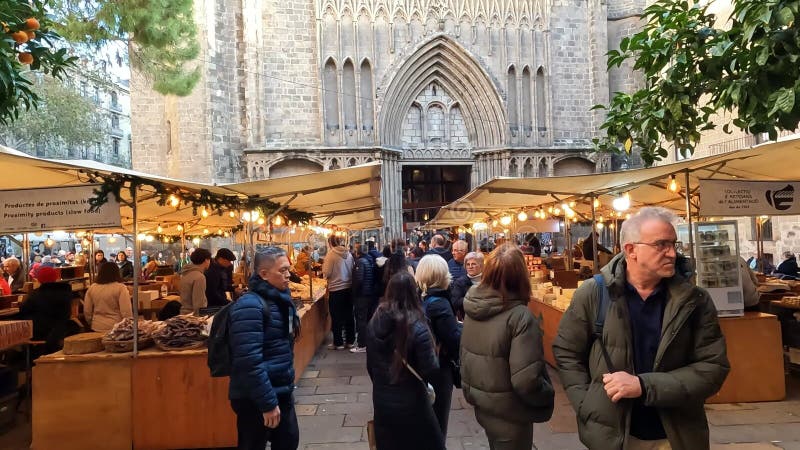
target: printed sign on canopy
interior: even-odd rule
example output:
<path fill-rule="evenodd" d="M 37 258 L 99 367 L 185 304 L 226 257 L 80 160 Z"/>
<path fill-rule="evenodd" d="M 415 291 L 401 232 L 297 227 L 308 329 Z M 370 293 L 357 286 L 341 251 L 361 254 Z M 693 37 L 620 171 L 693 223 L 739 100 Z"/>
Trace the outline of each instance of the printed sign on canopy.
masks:
<path fill-rule="evenodd" d="M 55 230 L 76 230 L 121 227 L 120 209 L 119 204 L 113 197 L 109 197 L 107 202 L 96 210 L 90 210 L 90 199 L 94 198 L 95 185 L 74 186 L 34 189 L 0 191 L 0 232 L 12 234 L 16 233 Z"/>
<path fill-rule="evenodd" d="M 700 216 L 707 216 L 728 217 L 732 216 L 791 215 L 800 214 L 800 191 L 800 181 L 748 181 L 726 180 L 700 180 Z"/>

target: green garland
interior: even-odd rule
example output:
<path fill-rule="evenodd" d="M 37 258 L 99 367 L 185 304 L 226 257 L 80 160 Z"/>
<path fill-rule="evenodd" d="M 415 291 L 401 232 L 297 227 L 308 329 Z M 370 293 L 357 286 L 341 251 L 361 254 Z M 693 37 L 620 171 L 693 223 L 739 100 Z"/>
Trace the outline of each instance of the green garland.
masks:
<path fill-rule="evenodd" d="M 267 199 L 256 197 L 244 198 L 215 194 L 206 189 L 202 189 L 198 192 L 169 188 L 163 183 L 156 181 L 123 174 L 101 174 L 97 172 L 91 172 L 87 174 L 91 183 L 100 184 L 94 191 L 95 197 L 89 200 L 91 210 L 96 210 L 108 201 L 108 196 L 112 194 L 118 202 L 122 201 L 121 194 L 122 188 L 127 188 L 132 199 L 136 189 L 146 186 L 150 187 L 158 198 L 157 202 L 158 206 L 166 206 L 173 198 L 177 198 L 180 204 L 192 207 L 192 214 L 196 216 L 199 209 L 205 209 L 210 214 L 214 212 L 220 216 L 226 211 L 259 211 L 265 218 L 278 209 L 280 205 Z M 289 208 L 284 208 L 281 213 L 289 220 L 295 223 L 301 224 L 310 222 L 314 215 Z"/>

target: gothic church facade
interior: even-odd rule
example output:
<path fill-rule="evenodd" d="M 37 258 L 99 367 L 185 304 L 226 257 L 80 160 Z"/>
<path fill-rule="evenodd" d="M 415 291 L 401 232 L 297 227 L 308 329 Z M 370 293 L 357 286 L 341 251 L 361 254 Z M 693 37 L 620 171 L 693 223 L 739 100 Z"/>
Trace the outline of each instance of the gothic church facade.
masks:
<path fill-rule="evenodd" d="M 598 135 L 604 112 L 590 110 L 594 104 L 607 103 L 612 92 L 632 90 L 638 81 L 629 67 L 606 71 L 606 52 L 637 27 L 645 0 L 195 0 L 195 14 L 203 50 L 197 62 L 203 78 L 188 98 L 163 97 L 151 90 L 147 79 L 134 71 L 132 82 L 133 168 L 172 177 L 220 183 L 259 179 L 333 169 L 381 160 L 383 217 L 390 235 L 399 235 L 405 224 L 423 221 L 440 205 L 453 200 L 475 186 L 497 176 L 547 176 L 610 171 L 610 157 L 590 152 L 591 139 Z"/>

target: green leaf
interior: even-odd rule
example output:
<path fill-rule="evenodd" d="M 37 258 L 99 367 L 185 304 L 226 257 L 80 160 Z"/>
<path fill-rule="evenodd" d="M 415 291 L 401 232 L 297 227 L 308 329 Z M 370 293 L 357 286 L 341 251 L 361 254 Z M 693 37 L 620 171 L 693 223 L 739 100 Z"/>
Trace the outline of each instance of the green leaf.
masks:
<path fill-rule="evenodd" d="M 794 14 L 791 8 L 787 7 L 780 8 L 778 15 L 778 20 L 780 25 L 787 26 L 791 26 L 794 21 Z"/>
<path fill-rule="evenodd" d="M 795 93 L 793 88 L 782 88 L 770 96 L 770 101 L 774 101 L 773 107 L 768 114 L 770 116 L 774 115 L 778 111 L 786 113 L 791 112 L 794 107 L 795 101 Z"/>

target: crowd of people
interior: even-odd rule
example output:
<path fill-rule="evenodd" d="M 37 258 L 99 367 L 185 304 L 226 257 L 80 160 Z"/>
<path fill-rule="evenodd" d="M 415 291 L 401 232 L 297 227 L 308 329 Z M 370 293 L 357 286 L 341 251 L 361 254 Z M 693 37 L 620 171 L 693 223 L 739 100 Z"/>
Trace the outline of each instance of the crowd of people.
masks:
<path fill-rule="evenodd" d="M 429 245 L 407 248 L 404 241 L 394 241 L 380 252 L 371 244 L 355 245 L 352 254 L 339 237 L 331 236 L 322 271 L 328 282 L 333 338 L 330 349 L 366 352 L 366 367 L 373 384 L 374 434 L 378 449 L 444 449 L 453 389 L 461 387 L 493 449 L 532 449 L 533 423 L 548 421 L 554 410 L 554 389 L 544 361 L 541 325 L 527 308 L 531 285 L 522 249 L 509 242 L 498 246 L 488 255 L 470 251 L 459 240 L 448 247 L 443 237 L 436 234 Z M 598 275 L 582 284 L 562 319 L 553 348 L 561 381 L 576 414 L 581 442 L 593 449 L 709 449 L 709 433 L 703 402 L 720 388 L 730 368 L 713 301 L 704 289 L 694 286 L 676 251 L 675 215 L 662 208 L 644 208 L 621 226 L 621 251 Z M 294 305 L 287 299 L 290 262 L 282 249 L 270 248 L 257 254 L 246 302 L 235 302 L 231 316 L 233 358 L 229 397 L 237 418 L 240 449 L 263 449 L 269 441 L 273 449 L 297 449 L 299 436 L 291 389 L 294 377 L 292 345 L 300 330 Z"/>

